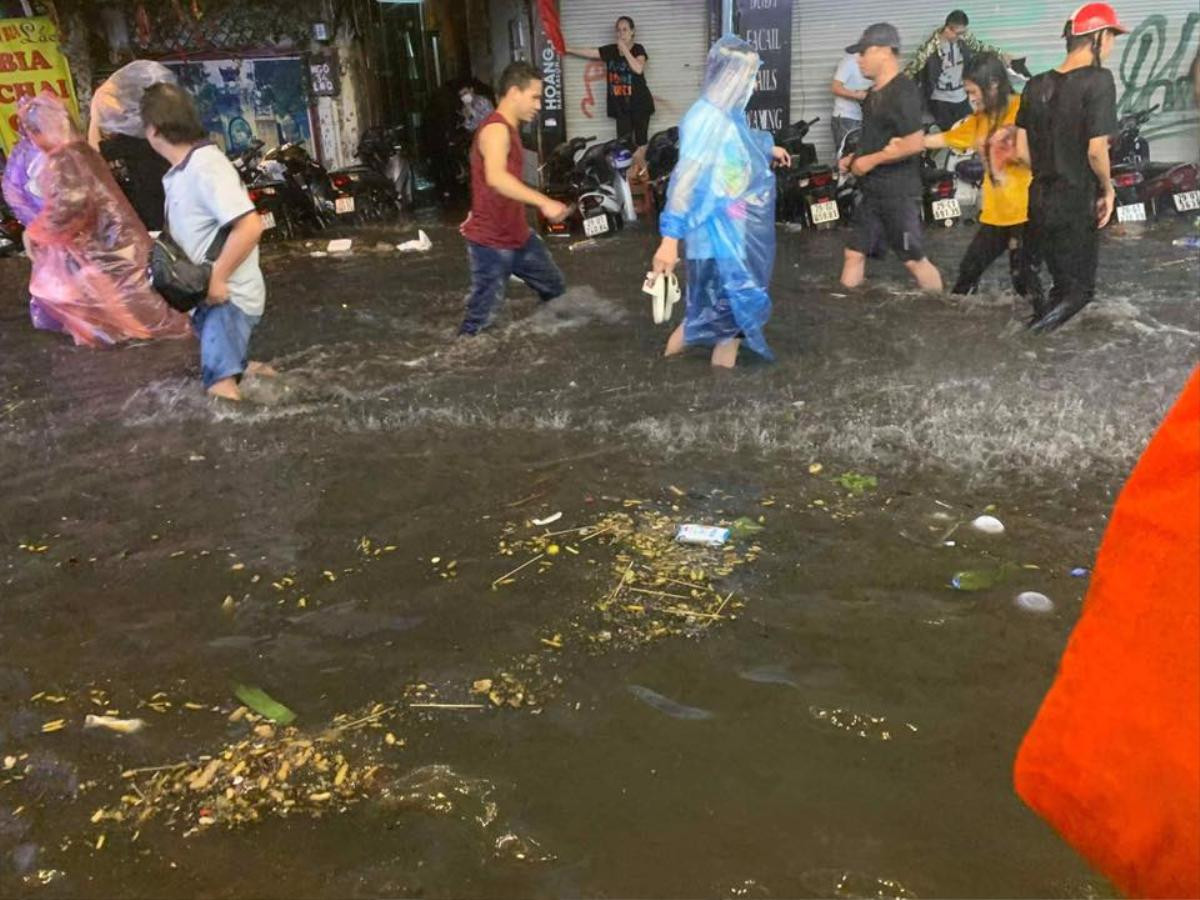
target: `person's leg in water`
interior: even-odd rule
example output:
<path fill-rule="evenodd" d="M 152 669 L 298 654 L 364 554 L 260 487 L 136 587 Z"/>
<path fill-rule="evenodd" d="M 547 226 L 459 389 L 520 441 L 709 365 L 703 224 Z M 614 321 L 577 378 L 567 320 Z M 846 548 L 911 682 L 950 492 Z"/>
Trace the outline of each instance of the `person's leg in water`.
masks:
<path fill-rule="evenodd" d="M 1051 331 L 1064 324 L 1094 299 L 1096 270 L 1098 265 L 1099 232 L 1094 219 L 1093 202 L 1089 196 L 1077 191 L 1074 196 L 1056 198 L 1057 204 L 1051 212 L 1052 222 L 1044 230 L 1040 247 L 1054 280 L 1046 311 L 1030 325 L 1036 331 Z"/>
<path fill-rule="evenodd" d="M 247 359 L 250 336 L 260 317 L 250 317 L 233 303 L 228 301 L 217 305 L 200 304 L 193 313 L 193 325 L 200 339 L 202 381 L 210 396 L 232 401 L 241 401 L 239 383 L 243 374 L 249 370 Z"/>
<path fill-rule="evenodd" d="M 844 251 L 843 269 L 840 278 L 840 285 L 848 289 L 855 289 L 861 285 L 865 279 L 866 254 L 862 253 L 847 247 Z"/>
<path fill-rule="evenodd" d="M 993 262 L 1000 256 L 1009 245 L 1008 229 L 981 223 L 961 261 L 956 281 L 950 293 L 958 295 L 973 294 L 977 292 L 980 279 Z"/>
<path fill-rule="evenodd" d="M 514 251 L 496 249 L 467 241 L 471 272 L 471 289 L 466 301 L 466 311 L 457 335 L 475 335 L 490 323 L 494 309 L 503 298 L 507 280 L 512 270 Z"/>
<path fill-rule="evenodd" d="M 538 235 L 532 234 L 524 246 L 513 254 L 511 272 L 524 282 L 537 293 L 542 304 L 562 295 L 566 289 L 564 276 L 550 256 L 545 244 Z"/>
<path fill-rule="evenodd" d="M 942 293 L 943 282 L 939 271 L 925 255 L 923 248 L 923 230 L 921 218 L 921 202 L 919 198 L 890 198 L 880 206 L 880 216 L 884 238 L 889 246 L 904 262 L 905 266 L 914 277 L 922 291 L 932 293 Z"/>
<path fill-rule="evenodd" d="M 945 288 L 939 271 L 933 263 L 927 258 L 923 257 L 922 259 L 905 263 L 906 267 L 916 280 L 919 288 L 926 293 L 941 293 Z"/>
<path fill-rule="evenodd" d="M 1015 293 L 1019 296 L 1029 299 L 1039 306 L 1043 303 L 1043 291 L 1038 270 L 1040 265 L 1033 250 L 1028 243 L 1028 229 L 1024 224 L 1009 228 L 1009 261 L 1010 279 Z"/>
<path fill-rule="evenodd" d="M 860 286 L 865 278 L 866 257 L 878 255 L 883 245 L 883 225 L 878 202 L 871 198 L 864 197 L 853 214 L 852 225 L 852 233 L 846 243 L 840 282 L 844 288 L 854 289 Z"/>

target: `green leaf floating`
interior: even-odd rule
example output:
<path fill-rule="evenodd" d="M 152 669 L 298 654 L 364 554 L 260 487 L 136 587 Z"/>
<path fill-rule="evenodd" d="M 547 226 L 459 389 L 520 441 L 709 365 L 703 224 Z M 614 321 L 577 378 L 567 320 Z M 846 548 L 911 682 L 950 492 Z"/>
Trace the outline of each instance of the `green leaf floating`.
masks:
<path fill-rule="evenodd" d="M 730 530 L 735 537 L 742 537 L 759 532 L 764 530 L 764 526 L 748 517 L 742 517 L 735 520 L 732 524 Z"/>
<path fill-rule="evenodd" d="M 234 684 L 234 695 L 244 704 L 257 713 L 281 725 L 286 725 L 295 720 L 296 714 L 286 706 L 280 703 L 258 687 L 241 684 Z"/>

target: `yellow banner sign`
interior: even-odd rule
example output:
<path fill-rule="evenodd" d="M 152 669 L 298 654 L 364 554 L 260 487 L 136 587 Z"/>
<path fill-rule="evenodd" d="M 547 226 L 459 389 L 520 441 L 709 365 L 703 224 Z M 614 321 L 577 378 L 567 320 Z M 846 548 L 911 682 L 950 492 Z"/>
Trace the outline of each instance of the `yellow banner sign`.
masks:
<path fill-rule="evenodd" d="M 48 91 L 58 94 L 78 120 L 78 108 L 67 60 L 60 51 L 58 29 L 48 17 L 32 17 L 15 19 L 0 19 L 0 143 L 7 153 L 17 140 L 17 103 L 20 98 Z"/>

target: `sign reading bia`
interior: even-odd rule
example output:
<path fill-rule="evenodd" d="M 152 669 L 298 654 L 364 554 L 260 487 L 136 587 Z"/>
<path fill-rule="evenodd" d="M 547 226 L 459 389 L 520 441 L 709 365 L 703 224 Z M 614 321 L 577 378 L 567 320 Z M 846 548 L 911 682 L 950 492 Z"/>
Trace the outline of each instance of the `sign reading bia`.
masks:
<path fill-rule="evenodd" d="M 0 19 L 0 149 L 11 150 L 17 139 L 17 102 L 24 97 L 33 97 L 45 90 L 56 94 L 77 118 L 78 110 L 68 64 L 59 47 L 57 29 L 50 19 L 43 16 L 19 19 Z"/>
<path fill-rule="evenodd" d="M 762 61 L 755 92 L 747 107 L 747 117 L 751 127 L 777 134 L 789 126 L 793 0 L 737 0 L 737 32 L 749 43 L 755 47 Z"/>

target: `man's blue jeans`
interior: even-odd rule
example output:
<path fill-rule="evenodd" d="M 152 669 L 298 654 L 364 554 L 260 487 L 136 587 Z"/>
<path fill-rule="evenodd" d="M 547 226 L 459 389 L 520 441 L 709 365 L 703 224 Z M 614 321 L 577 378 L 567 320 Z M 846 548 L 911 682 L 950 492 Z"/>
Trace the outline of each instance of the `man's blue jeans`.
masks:
<path fill-rule="evenodd" d="M 544 243 L 536 234 L 531 234 L 524 246 L 514 250 L 497 249 L 467 241 L 472 280 L 471 291 L 466 302 L 466 313 L 458 334 L 474 335 L 489 325 L 495 309 L 503 299 L 509 275 L 516 275 L 538 294 L 543 303 L 564 294 L 565 282 L 562 274 L 551 258 Z"/>

